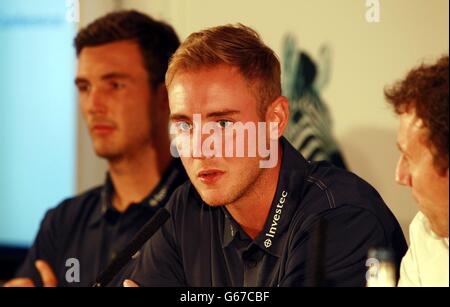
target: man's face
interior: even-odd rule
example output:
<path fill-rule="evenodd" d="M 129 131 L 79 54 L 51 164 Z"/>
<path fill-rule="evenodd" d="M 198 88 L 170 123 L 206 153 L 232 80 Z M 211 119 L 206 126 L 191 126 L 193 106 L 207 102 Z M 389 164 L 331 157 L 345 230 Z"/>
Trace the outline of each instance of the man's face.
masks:
<path fill-rule="evenodd" d="M 168 91 L 171 116 L 171 124 L 177 127 L 177 133 L 183 133 L 192 128 L 194 114 L 201 114 L 201 124 L 214 124 L 221 129 L 232 123 L 239 122 L 246 123 L 251 122 L 257 124 L 260 119 L 257 110 L 258 103 L 238 69 L 222 65 L 209 69 L 202 69 L 191 72 L 180 72 L 174 78 Z M 207 158 L 203 154 L 199 157 L 185 157 L 182 154 L 181 159 L 191 181 L 204 201 L 211 206 L 226 205 L 234 202 L 250 191 L 252 187 L 261 175 L 263 171 L 259 166 L 260 159 L 257 155 L 253 157 L 223 157 L 212 156 Z M 202 135 L 202 142 L 206 139 L 208 135 Z M 244 146 L 247 146 L 248 140 L 246 137 Z M 236 135 L 234 135 L 233 141 L 236 141 Z M 189 136 L 191 140 L 192 146 L 192 136 Z"/>
<path fill-rule="evenodd" d="M 396 173 L 396 181 L 400 184 L 411 187 L 413 197 L 417 201 L 419 208 L 429 220 L 432 230 L 438 235 L 442 237 L 448 237 L 448 207 L 449 195 L 448 168 L 444 175 L 439 174 L 433 162 L 433 156 L 426 141 L 428 131 L 417 117 L 413 108 L 411 110 L 400 115 L 400 127 L 398 131 L 397 143 L 401 153 L 397 166 Z"/>
<path fill-rule="evenodd" d="M 76 82 L 79 92 L 80 109 L 87 124 L 96 154 L 109 160 L 119 158 L 138 151 L 143 146 L 148 146 L 151 141 L 150 107 L 151 91 L 148 74 L 144 66 L 143 60 L 138 45 L 131 41 L 121 41 L 93 47 L 84 47 L 79 55 L 78 70 Z"/>

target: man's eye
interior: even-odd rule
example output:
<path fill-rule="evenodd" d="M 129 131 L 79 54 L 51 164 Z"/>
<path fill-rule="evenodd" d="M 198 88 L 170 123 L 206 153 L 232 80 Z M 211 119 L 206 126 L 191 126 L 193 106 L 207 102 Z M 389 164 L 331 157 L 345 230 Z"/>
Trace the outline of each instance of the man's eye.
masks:
<path fill-rule="evenodd" d="M 182 132 L 188 132 L 192 129 L 192 125 L 190 123 L 184 122 L 177 122 L 176 125 L 177 129 Z"/>
<path fill-rule="evenodd" d="M 112 89 L 117 90 L 125 88 L 125 84 L 121 82 L 111 82 L 111 84 L 110 84 Z"/>
<path fill-rule="evenodd" d="M 220 127 L 222 128 L 226 128 L 232 124 L 232 122 L 227 120 L 220 120 L 217 122 Z"/>
<path fill-rule="evenodd" d="M 90 86 L 87 84 L 78 84 L 77 87 L 79 93 L 85 93 L 89 91 L 90 90 Z"/>

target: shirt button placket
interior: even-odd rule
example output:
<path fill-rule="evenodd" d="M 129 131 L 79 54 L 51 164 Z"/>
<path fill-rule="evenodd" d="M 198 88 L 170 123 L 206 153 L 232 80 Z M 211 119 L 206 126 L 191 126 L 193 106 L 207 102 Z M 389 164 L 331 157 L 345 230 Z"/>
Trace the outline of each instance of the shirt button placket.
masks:
<path fill-rule="evenodd" d="M 244 287 L 254 287 L 256 286 L 257 278 L 257 268 L 258 262 L 254 260 L 246 260 L 248 261 L 244 261 Z"/>

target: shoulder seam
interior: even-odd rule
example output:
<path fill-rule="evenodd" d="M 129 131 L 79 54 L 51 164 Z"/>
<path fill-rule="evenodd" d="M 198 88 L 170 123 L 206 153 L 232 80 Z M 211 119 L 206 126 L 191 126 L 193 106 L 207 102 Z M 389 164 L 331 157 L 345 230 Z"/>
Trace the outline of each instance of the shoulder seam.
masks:
<path fill-rule="evenodd" d="M 306 179 L 306 181 L 314 184 L 319 187 L 320 190 L 324 191 L 327 197 L 330 208 L 336 208 L 336 205 L 334 199 L 333 194 L 324 182 L 319 179 L 309 175 Z"/>

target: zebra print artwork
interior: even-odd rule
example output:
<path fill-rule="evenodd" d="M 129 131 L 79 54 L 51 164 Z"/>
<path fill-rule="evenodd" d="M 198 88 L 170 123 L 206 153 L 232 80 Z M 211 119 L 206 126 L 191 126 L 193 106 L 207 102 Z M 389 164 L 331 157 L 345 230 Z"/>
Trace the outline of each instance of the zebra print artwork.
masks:
<path fill-rule="evenodd" d="M 284 41 L 283 54 L 283 70 L 282 81 L 283 95 L 287 97 L 289 101 L 290 113 L 289 123 L 284 135 L 299 152 L 309 161 L 317 161 L 326 160 L 341 168 L 347 168 L 337 142 L 333 136 L 332 131 L 332 120 L 327 106 L 322 100 L 319 95 L 320 90 L 327 84 L 329 75 L 330 59 L 330 49 L 324 45 L 319 52 L 319 65 L 316 65 L 313 61 L 305 52 L 297 51 L 296 46 L 296 42 L 292 35 L 288 35 Z"/>

